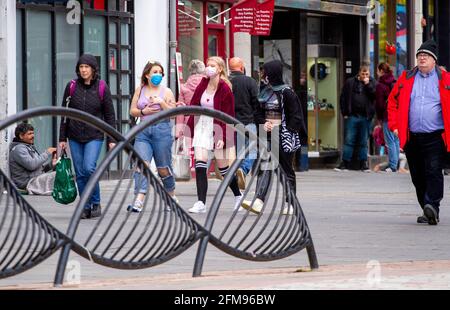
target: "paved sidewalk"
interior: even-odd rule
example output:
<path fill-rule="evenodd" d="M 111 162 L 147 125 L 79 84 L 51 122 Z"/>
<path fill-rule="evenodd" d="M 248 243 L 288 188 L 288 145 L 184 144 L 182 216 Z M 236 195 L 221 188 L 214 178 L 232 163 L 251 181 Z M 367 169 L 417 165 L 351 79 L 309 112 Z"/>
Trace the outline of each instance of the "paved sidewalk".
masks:
<path fill-rule="evenodd" d="M 450 261 L 423 261 L 419 262 L 383 263 L 370 262 L 366 264 L 352 264 L 323 266 L 318 270 L 312 271 L 308 268 L 274 268 L 250 270 L 215 272 L 205 272 L 202 277 L 194 278 L 189 274 L 166 274 L 148 277 L 117 279 L 92 280 L 84 281 L 80 284 L 66 284 L 62 289 L 72 290 L 76 289 L 103 290 L 221 290 L 302 290 L 320 289 L 333 290 L 349 289 L 354 290 L 395 289 L 450 289 Z M 31 290 L 54 289 L 50 283 L 45 284 L 2 286 L 0 290 L 5 289 Z"/>
<path fill-rule="evenodd" d="M 240 260 L 208 246 L 202 278 L 191 278 L 197 246 L 192 247 L 181 255 L 162 265 L 138 271 L 116 270 L 96 265 L 72 253 L 70 260 L 77 260 L 81 265 L 81 285 L 66 288 L 120 289 L 316 289 L 423 288 L 449 289 L 450 277 L 450 217 L 448 184 L 442 206 L 439 226 L 433 226 L 416 224 L 416 218 L 420 213 L 409 175 L 386 173 L 338 172 L 327 170 L 314 170 L 297 174 L 298 195 L 311 230 L 321 268 L 313 272 L 294 272 L 300 268 L 307 270 L 308 263 L 305 251 L 279 261 L 258 263 Z M 51 288 L 59 252 L 38 266 L 20 275 L 0 281 L 0 288 Z M 72 206 L 55 206 L 50 197 L 30 197 L 33 206 L 53 224 L 64 231 L 73 210 Z M 177 183 L 177 194 L 183 208 L 188 209 L 195 201 L 195 181 Z M 114 181 L 101 182 L 102 195 L 109 196 L 114 186 Z M 211 200 L 219 181 L 211 180 L 208 199 Z M 231 193 L 223 202 L 232 205 Z M 203 223 L 205 215 L 195 215 L 196 219 Z"/>

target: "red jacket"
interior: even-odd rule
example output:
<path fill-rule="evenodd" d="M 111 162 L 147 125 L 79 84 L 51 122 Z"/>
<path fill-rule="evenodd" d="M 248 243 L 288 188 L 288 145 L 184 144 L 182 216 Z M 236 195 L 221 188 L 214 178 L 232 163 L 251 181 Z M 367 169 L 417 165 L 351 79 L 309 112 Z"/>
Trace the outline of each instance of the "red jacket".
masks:
<path fill-rule="evenodd" d="M 388 126 L 391 131 L 398 130 L 398 134 L 400 142 L 400 147 L 403 148 L 408 140 L 409 136 L 409 116 L 410 98 L 414 83 L 415 76 L 418 71 L 417 66 L 415 68 L 409 71 L 404 71 L 391 92 L 388 99 Z M 435 69 L 439 79 L 439 86 L 444 126 L 444 132 L 442 135 L 443 139 L 448 151 L 450 152 L 450 73 L 440 70 L 437 65 Z"/>
<path fill-rule="evenodd" d="M 220 79 L 213 101 L 214 101 L 214 109 L 225 113 L 235 118 L 234 97 L 231 89 L 226 82 Z M 214 119 L 214 126 L 220 126 L 222 130 L 222 135 L 214 135 L 215 144 L 219 139 L 225 142 L 224 148 L 226 148 L 234 146 L 234 131 L 232 127 L 228 126 L 224 123 Z M 192 95 L 191 104 L 193 106 L 200 106 L 200 101 L 203 94 L 206 89 L 209 82 L 209 78 L 203 78 L 202 80 L 196 89 L 193 96 Z M 188 125 L 190 129 L 191 137 L 193 137 L 194 133 L 194 119 L 196 118 L 191 116 L 188 121 Z"/>

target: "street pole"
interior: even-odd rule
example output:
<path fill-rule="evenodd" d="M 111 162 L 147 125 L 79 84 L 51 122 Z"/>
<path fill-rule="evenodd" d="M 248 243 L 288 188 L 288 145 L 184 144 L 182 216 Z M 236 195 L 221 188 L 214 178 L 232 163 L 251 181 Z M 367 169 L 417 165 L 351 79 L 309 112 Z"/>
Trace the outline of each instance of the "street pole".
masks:
<path fill-rule="evenodd" d="M 170 70 L 169 77 L 169 86 L 172 91 L 175 96 L 176 94 L 176 60 L 177 38 L 177 33 L 176 29 L 177 21 L 177 0 L 170 0 L 169 3 L 169 62 L 169 66 Z"/>

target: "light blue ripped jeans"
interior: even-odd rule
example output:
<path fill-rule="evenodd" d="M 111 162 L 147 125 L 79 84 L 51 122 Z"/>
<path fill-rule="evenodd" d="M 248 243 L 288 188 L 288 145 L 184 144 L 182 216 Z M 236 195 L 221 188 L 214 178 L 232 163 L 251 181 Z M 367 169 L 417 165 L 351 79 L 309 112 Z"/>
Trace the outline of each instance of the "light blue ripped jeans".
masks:
<path fill-rule="evenodd" d="M 150 163 L 153 157 L 157 168 L 167 168 L 169 171 L 169 175 L 165 177 L 161 177 L 164 187 L 167 192 L 173 192 L 175 189 L 175 179 L 173 175 L 172 162 L 172 146 L 173 142 L 172 127 L 169 121 L 164 121 L 148 127 L 136 136 L 134 147 L 137 153 L 141 156 L 143 160 Z M 135 194 L 142 193 L 147 193 L 148 182 L 146 177 L 135 171 L 134 177 L 135 183 Z"/>

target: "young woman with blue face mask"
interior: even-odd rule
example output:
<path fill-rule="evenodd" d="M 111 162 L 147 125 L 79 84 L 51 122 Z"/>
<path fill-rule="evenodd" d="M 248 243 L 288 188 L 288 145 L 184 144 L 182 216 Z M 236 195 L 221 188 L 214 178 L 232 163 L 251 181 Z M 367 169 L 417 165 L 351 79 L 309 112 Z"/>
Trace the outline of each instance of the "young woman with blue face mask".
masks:
<path fill-rule="evenodd" d="M 175 181 L 172 170 L 172 153 L 171 149 L 173 143 L 172 126 L 169 119 L 168 119 L 148 127 L 136 136 L 134 147 L 136 151 L 145 161 L 148 166 L 153 158 L 154 160 L 160 177 L 167 192 L 176 200 L 174 195 L 175 187 Z M 149 61 L 144 68 L 141 78 L 141 84 L 136 90 L 133 97 L 130 110 L 130 115 L 134 117 L 140 117 L 142 120 L 160 111 L 170 109 L 176 107 L 176 102 L 173 94 L 171 90 L 161 84 L 164 74 L 164 70 L 161 64 L 157 62 Z M 141 212 L 148 185 L 147 179 L 137 171 L 134 176 L 135 182 L 135 194 L 136 198 L 133 205 L 128 206 L 127 210 L 134 212 Z"/>

